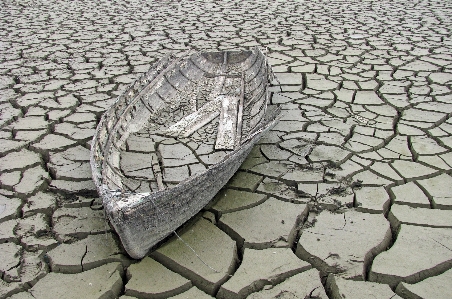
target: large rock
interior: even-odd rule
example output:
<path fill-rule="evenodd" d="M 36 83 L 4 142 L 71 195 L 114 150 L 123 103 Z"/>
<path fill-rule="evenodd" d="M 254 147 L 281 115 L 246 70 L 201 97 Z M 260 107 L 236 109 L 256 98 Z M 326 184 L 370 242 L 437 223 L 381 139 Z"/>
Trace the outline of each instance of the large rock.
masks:
<path fill-rule="evenodd" d="M 121 277 L 123 271 L 121 263 L 111 263 L 91 270 L 76 274 L 70 274 L 50 273 L 36 283 L 29 291 L 35 299 L 41 299 L 56 298 L 63 299 L 73 299 L 84 298 L 88 299 L 109 298 L 117 298 L 123 287 L 123 281 Z"/>
<path fill-rule="evenodd" d="M 311 268 L 310 264 L 297 258 L 289 248 L 272 248 L 261 250 L 245 249 L 242 262 L 239 268 L 234 274 L 231 279 L 221 286 L 216 298 L 224 299 L 244 298 L 251 293 L 262 290 L 265 285 L 275 285 L 296 274 Z"/>
<path fill-rule="evenodd" d="M 128 281 L 125 287 L 125 294 L 131 296 L 141 298 L 162 299 L 177 295 L 190 289 L 192 284 L 189 280 L 174 272 L 168 269 L 159 263 L 148 257 L 146 257 L 138 263 L 130 266 L 127 270 L 127 275 Z"/>
<path fill-rule="evenodd" d="M 391 233 L 388 221 L 380 214 L 361 213 L 351 210 L 341 214 L 324 211 L 317 216 L 314 226 L 303 230 L 296 251 L 297 256 L 306 261 L 308 261 L 314 266 L 322 271 L 339 274 L 345 278 L 352 278 L 356 280 L 363 280 L 365 277 L 366 270 L 374 257 L 385 249 L 389 244 L 391 240 Z"/>

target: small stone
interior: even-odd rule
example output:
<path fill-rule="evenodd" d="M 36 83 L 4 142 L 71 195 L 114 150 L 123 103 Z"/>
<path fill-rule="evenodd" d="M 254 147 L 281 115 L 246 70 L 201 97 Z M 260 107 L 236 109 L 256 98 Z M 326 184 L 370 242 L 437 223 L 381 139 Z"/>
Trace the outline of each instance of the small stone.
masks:
<path fill-rule="evenodd" d="M 310 269 L 311 265 L 309 263 L 299 260 L 293 253 L 291 249 L 287 248 L 272 248 L 261 250 L 255 250 L 246 248 L 243 256 L 243 260 L 238 270 L 234 273 L 233 277 L 220 287 L 217 297 L 221 299 L 244 298 L 254 292 L 262 290 L 265 285 L 275 285 L 296 274 Z"/>
<path fill-rule="evenodd" d="M 190 281 L 176 273 L 168 269 L 159 263 L 148 257 L 146 257 L 138 263 L 130 266 L 127 270 L 127 275 L 128 281 L 125 287 L 125 295 L 133 296 L 141 298 L 166 298 L 180 294 L 190 289 L 192 285 Z"/>
<path fill-rule="evenodd" d="M 123 269 L 121 263 L 111 263 L 91 270 L 76 274 L 70 274 L 50 273 L 36 283 L 29 291 L 35 299 L 40 299 L 55 298 L 66 299 L 89 298 L 117 298 L 123 287 L 123 282 L 121 277 Z"/>
<path fill-rule="evenodd" d="M 262 249 L 272 247 L 290 247 L 293 237 L 295 225 L 299 216 L 307 212 L 307 205 L 303 204 L 295 204 L 281 201 L 273 198 L 270 198 L 263 203 L 248 209 L 225 214 L 220 218 L 219 226 L 230 234 L 236 236 L 240 243 L 244 243 L 245 248 Z M 281 220 L 285 220 L 283 224 Z"/>

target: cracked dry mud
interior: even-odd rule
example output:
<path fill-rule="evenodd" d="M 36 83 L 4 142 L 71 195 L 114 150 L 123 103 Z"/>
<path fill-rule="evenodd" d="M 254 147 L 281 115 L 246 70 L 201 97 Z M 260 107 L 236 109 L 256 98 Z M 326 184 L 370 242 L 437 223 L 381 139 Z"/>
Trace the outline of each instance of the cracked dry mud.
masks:
<path fill-rule="evenodd" d="M 0 250 L 0 298 L 327 298 L 445 298 L 451 294 L 452 249 L 452 78 L 451 3 L 447 1 L 247 1 L 23 1 L 5 0 L 0 15 Z M 178 232 L 182 239 L 194 249 L 202 261 L 178 238 L 169 238 L 156 251 L 140 261 L 130 260 L 105 220 L 102 205 L 94 190 L 89 163 L 90 142 L 100 116 L 135 78 L 166 53 L 181 53 L 187 49 L 208 50 L 247 49 L 256 46 L 266 49 L 277 78 L 272 84 L 272 103 L 281 105 L 284 114 L 278 125 L 263 138 L 228 184 L 205 209 Z M 143 164 L 138 163 L 149 152 L 139 138 L 131 137 L 126 143 L 130 153 L 123 156 L 123 171 L 134 174 Z M 177 158 L 178 151 L 168 146 L 168 159 Z M 166 175 L 185 176 L 181 171 Z"/>

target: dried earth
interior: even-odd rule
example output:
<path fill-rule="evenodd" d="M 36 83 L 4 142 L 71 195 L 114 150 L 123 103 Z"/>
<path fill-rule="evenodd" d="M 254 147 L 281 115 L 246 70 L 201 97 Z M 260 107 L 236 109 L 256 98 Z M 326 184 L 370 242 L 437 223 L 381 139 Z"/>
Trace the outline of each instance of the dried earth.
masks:
<path fill-rule="evenodd" d="M 0 298 L 333 298 L 447 298 L 452 292 L 452 76 L 451 3 L 447 1 L 233 1 L 22 1 L 4 0 L 0 16 Z M 208 50 L 246 49 L 256 46 L 266 48 L 277 79 L 272 84 L 272 103 L 281 105 L 284 113 L 281 122 L 260 141 L 240 169 L 209 206 L 177 232 L 183 241 L 173 236 L 143 260 L 130 260 L 106 221 L 90 175 L 89 152 L 91 139 L 100 116 L 135 78 L 166 53 L 181 53 L 187 49 Z M 140 140 L 130 140 L 128 148 L 140 151 Z M 125 165 L 133 171 L 134 163 Z"/>

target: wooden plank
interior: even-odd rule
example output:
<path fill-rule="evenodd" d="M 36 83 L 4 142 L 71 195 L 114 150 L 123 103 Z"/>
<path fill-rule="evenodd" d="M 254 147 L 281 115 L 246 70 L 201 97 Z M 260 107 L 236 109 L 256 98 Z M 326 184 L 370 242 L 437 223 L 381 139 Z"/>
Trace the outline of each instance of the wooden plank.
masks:
<path fill-rule="evenodd" d="M 215 147 L 216 150 L 233 150 L 236 145 L 240 143 L 242 120 L 244 88 L 244 83 L 243 78 L 227 78 L 225 84 L 225 90 L 227 94 L 222 96 L 222 103 L 217 136 Z"/>
<path fill-rule="evenodd" d="M 239 107 L 240 97 L 234 96 L 225 96 L 221 96 L 222 102 L 220 117 L 218 128 L 218 132 L 215 147 L 216 150 L 225 149 L 230 150 L 234 149 L 236 139 L 237 127 L 238 105 Z"/>
<path fill-rule="evenodd" d="M 176 137 L 188 137 L 192 134 L 197 130 L 207 124 L 214 119 L 220 114 L 221 100 L 218 96 L 217 98 L 212 101 L 207 102 L 207 103 L 195 112 L 190 114 L 186 116 L 163 132 L 164 136 L 165 135 Z"/>

